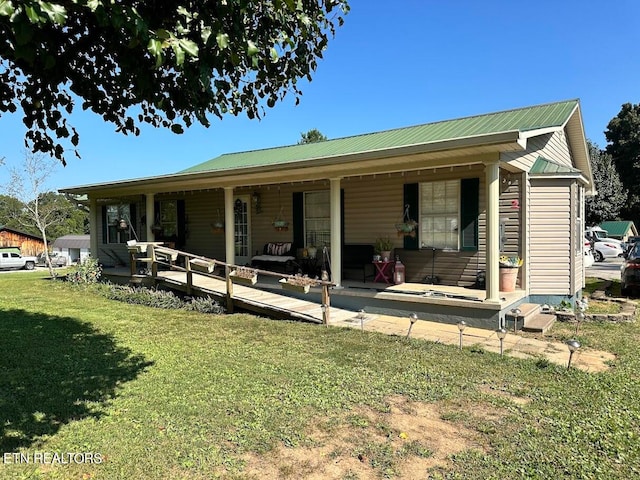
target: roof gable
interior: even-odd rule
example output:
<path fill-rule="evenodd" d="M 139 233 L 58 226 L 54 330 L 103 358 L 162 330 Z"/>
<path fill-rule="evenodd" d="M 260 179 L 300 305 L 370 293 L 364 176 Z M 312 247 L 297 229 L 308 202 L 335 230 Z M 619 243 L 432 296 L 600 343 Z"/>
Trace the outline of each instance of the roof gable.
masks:
<path fill-rule="evenodd" d="M 600 228 L 607 231 L 610 236 L 617 237 L 621 237 L 629 233 L 634 231 L 635 227 L 634 222 L 630 221 L 606 221 L 599 224 Z"/>
<path fill-rule="evenodd" d="M 530 132 L 564 127 L 578 105 L 578 99 L 560 102 L 486 114 L 354 136 L 314 143 L 226 154 L 178 172 L 183 173 L 228 170 L 240 168 L 283 164 L 310 161 L 315 159 L 345 156 L 404 147 L 477 137 L 508 132 Z"/>

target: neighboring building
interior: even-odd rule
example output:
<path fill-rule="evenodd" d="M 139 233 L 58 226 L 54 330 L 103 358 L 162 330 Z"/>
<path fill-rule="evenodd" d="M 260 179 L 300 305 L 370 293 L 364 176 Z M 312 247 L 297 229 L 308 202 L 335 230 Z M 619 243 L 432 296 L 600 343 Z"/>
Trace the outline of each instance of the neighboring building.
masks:
<path fill-rule="evenodd" d="M 483 318 L 478 322 L 495 326 L 508 309 L 525 301 L 555 304 L 580 297 L 583 286 L 584 196 L 593 194 L 593 182 L 579 100 L 566 101 L 313 143 L 227 154 L 174 174 L 62 189 L 66 193 L 89 196 L 91 225 L 91 250 L 105 266 L 127 262 L 127 240 L 164 240 L 184 251 L 243 265 L 268 242 L 292 242 L 295 249 L 329 246 L 332 281 L 342 286 L 343 244 L 373 244 L 377 237 L 390 237 L 406 269 L 406 282 L 421 282 L 434 271 L 443 285 L 470 286 L 486 274 L 486 300 L 470 318 Z M 508 305 L 499 289 L 499 258 L 502 253 L 524 259 L 518 278 L 519 298 Z M 445 299 L 432 304 L 434 315 L 460 315 L 458 307 L 447 310 Z M 407 214 L 418 226 L 409 236 L 396 233 Z M 221 220 L 226 228 L 212 228 Z"/>
<path fill-rule="evenodd" d="M 66 235 L 56 239 L 53 244 L 52 249 L 53 252 L 67 259 L 67 265 L 81 262 L 90 256 L 90 235 Z"/>
<path fill-rule="evenodd" d="M 40 254 L 44 251 L 44 240 L 39 236 L 30 234 L 5 226 L 0 225 L 0 247 L 19 247 L 22 255 L 29 256 L 36 256 Z"/>
<path fill-rule="evenodd" d="M 608 237 L 618 239 L 624 242 L 626 242 L 630 236 L 638 236 L 638 232 L 635 225 L 633 221 L 608 221 L 600 223 L 600 228 L 608 232 Z"/>

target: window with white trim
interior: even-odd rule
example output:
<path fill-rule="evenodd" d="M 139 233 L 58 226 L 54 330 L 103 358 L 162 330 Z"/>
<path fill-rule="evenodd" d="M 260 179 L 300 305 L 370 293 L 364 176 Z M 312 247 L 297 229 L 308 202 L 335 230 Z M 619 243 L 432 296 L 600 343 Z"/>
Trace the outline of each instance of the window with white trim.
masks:
<path fill-rule="evenodd" d="M 105 208 L 105 217 L 106 243 L 111 244 L 120 243 L 124 243 L 131 239 L 131 225 L 130 227 L 131 218 L 130 205 L 107 205 Z"/>
<path fill-rule="evenodd" d="M 438 249 L 446 249 L 459 250 L 459 235 L 460 195 L 460 180 L 447 180 L 443 181 L 424 182 L 420 184 L 420 239 L 421 247 L 434 247 Z"/>
<path fill-rule="evenodd" d="M 305 240 L 305 247 L 313 246 L 320 247 L 330 244 L 330 198 L 328 190 L 304 192 L 304 218 Z"/>

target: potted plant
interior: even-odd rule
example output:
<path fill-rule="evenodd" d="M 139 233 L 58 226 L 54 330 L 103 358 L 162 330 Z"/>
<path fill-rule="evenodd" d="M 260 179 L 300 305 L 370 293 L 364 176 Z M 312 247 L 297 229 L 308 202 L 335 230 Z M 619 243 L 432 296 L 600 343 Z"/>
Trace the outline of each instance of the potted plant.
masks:
<path fill-rule="evenodd" d="M 230 272 L 229 275 L 232 282 L 240 284 L 249 285 L 254 285 L 257 283 L 257 279 L 258 275 L 256 270 L 251 268 L 245 267 L 238 267 L 237 269 Z"/>
<path fill-rule="evenodd" d="M 319 283 L 317 279 L 313 279 L 305 275 L 296 275 L 286 278 L 282 278 L 279 282 L 283 289 L 294 291 L 305 294 L 309 292 L 311 286 L 318 286 Z"/>
<path fill-rule="evenodd" d="M 499 259 L 500 275 L 499 290 L 503 292 L 514 292 L 516 284 L 519 268 L 522 265 L 523 261 L 519 256 L 500 255 Z"/>
<path fill-rule="evenodd" d="M 375 252 L 380 255 L 383 261 L 389 261 L 391 258 L 391 251 L 393 248 L 393 243 L 389 237 L 378 237 L 375 242 L 374 247 Z"/>

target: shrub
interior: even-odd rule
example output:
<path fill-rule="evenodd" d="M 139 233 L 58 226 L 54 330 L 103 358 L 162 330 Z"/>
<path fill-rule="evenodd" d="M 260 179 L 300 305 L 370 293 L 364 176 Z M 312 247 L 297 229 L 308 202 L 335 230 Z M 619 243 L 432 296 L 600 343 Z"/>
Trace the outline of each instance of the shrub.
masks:
<path fill-rule="evenodd" d="M 136 304 L 168 309 L 177 308 L 183 307 L 183 301 L 172 292 L 142 287 L 137 287 L 117 285 L 111 285 L 106 292 L 107 298 L 132 304 Z"/>
<path fill-rule="evenodd" d="M 87 257 L 80 263 L 78 263 L 70 268 L 67 276 L 67 280 L 75 284 L 93 284 L 98 282 L 102 274 L 102 268 L 97 259 L 91 257 Z"/>
<path fill-rule="evenodd" d="M 224 308 L 220 304 L 210 297 L 193 297 L 190 301 L 186 301 L 183 308 L 190 311 L 194 311 L 202 313 L 217 314 L 224 314 Z"/>
<path fill-rule="evenodd" d="M 224 308 L 211 298 L 194 298 L 184 301 L 172 292 L 153 288 L 117 285 L 109 284 L 105 291 L 105 296 L 110 299 L 132 304 L 136 304 L 166 309 L 182 309 L 204 313 L 208 313 L 219 314 L 224 313 Z"/>

